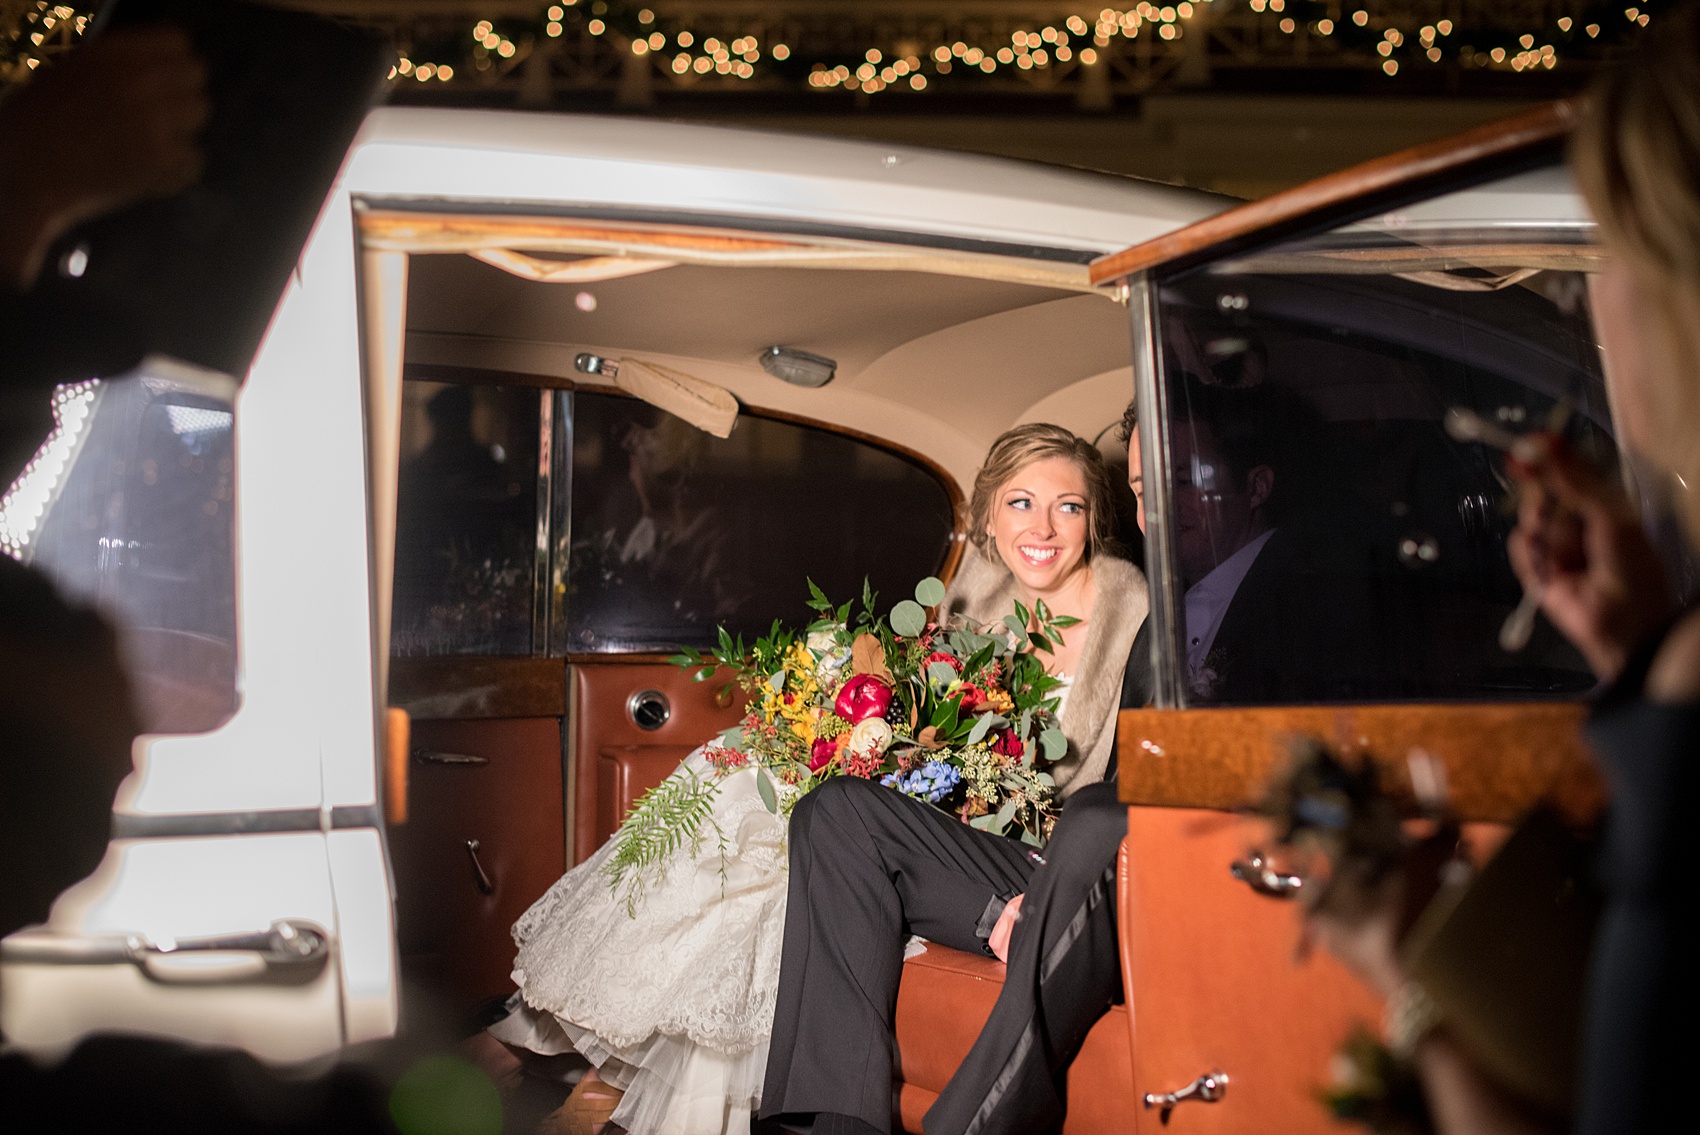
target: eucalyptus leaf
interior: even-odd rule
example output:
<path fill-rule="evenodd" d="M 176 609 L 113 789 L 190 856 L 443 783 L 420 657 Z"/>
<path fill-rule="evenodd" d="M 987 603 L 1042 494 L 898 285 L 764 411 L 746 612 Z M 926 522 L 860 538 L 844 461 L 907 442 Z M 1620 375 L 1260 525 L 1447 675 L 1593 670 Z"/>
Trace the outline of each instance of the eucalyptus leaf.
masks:
<path fill-rule="evenodd" d="M 776 792 L 770 777 L 765 769 L 758 769 L 756 779 L 757 790 L 763 804 L 771 814 L 778 814 L 778 806 Z"/>
<path fill-rule="evenodd" d="M 1028 737 L 1031 731 L 1032 721 L 1032 709 L 1027 709 L 1023 711 L 1019 720 L 1018 735 L 1024 739 Z"/>
<path fill-rule="evenodd" d="M 1036 782 L 1044 786 L 1055 788 L 1055 783 L 1054 778 L 1048 773 L 1044 772 L 1035 772 L 1032 777 Z"/>
<path fill-rule="evenodd" d="M 1031 768 L 1034 762 L 1037 747 L 1035 741 L 1031 738 L 1027 738 L 1023 743 L 1023 750 L 1022 763 L 1023 767 Z"/>
<path fill-rule="evenodd" d="M 1023 828 L 1020 833 L 1020 837 L 1022 842 L 1034 847 L 1041 847 L 1043 846 L 1037 837 L 1029 830 Z"/>
<path fill-rule="evenodd" d="M 985 831 L 991 830 L 992 825 L 995 820 L 994 816 L 988 814 L 972 818 L 968 822 L 970 827 L 978 830 Z"/>
<path fill-rule="evenodd" d="M 1026 632 L 1024 624 L 1014 615 L 1006 615 L 1003 619 L 1004 625 L 1015 635 L 1018 642 L 1025 636 Z"/>
<path fill-rule="evenodd" d="M 995 823 L 1000 830 L 1006 829 L 1014 820 L 1020 803 L 1014 799 L 1007 800 L 996 814 Z"/>
<path fill-rule="evenodd" d="M 915 600 L 925 607 L 935 607 L 944 601 L 946 590 L 944 585 L 938 578 L 929 576 L 918 583 L 915 589 Z"/>
<path fill-rule="evenodd" d="M 1048 728 L 1043 731 L 1040 736 L 1040 745 L 1046 762 L 1054 762 L 1061 759 L 1066 754 L 1067 746 L 1067 738 L 1060 729 Z"/>
<path fill-rule="evenodd" d="M 770 676 L 768 682 L 770 689 L 776 694 L 783 694 L 786 682 L 786 671 L 780 669 Z"/>
<path fill-rule="evenodd" d="M 745 742 L 744 730 L 740 727 L 731 727 L 721 732 L 720 739 L 723 745 L 730 748 L 741 749 Z"/>
<path fill-rule="evenodd" d="M 940 686 L 947 686 L 957 678 L 957 672 L 953 666 L 948 663 L 941 661 L 932 663 L 928 668 L 927 675 L 930 681 Z"/>
<path fill-rule="evenodd" d="M 977 744 L 983 740 L 991 728 L 995 715 L 987 713 L 980 716 L 975 722 L 966 739 L 966 743 L 970 745 Z"/>
<path fill-rule="evenodd" d="M 910 600 L 904 600 L 895 605 L 891 612 L 890 623 L 893 631 L 906 638 L 916 637 L 924 632 L 926 625 L 926 611 L 920 604 Z"/>

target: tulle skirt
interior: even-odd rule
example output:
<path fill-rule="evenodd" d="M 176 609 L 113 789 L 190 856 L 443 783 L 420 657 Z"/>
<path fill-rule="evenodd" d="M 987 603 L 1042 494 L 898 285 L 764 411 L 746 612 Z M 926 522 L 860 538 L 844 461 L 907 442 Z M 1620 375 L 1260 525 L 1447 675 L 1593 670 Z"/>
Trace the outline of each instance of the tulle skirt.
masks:
<path fill-rule="evenodd" d="M 519 950 L 513 975 L 519 989 L 515 1011 L 489 1031 L 501 1041 L 549 1055 L 575 1050 L 596 1065 L 603 1079 L 626 1092 L 611 1120 L 633 1135 L 743 1135 L 759 1102 L 778 981 L 787 885 L 784 818 L 769 812 L 759 797 L 753 771 L 746 768 L 720 779 L 710 822 L 704 824 L 695 843 L 645 873 L 642 893 L 630 907 L 604 871 L 619 835 L 561 878 L 512 928 Z M 713 774 L 699 748 L 672 776 Z"/>

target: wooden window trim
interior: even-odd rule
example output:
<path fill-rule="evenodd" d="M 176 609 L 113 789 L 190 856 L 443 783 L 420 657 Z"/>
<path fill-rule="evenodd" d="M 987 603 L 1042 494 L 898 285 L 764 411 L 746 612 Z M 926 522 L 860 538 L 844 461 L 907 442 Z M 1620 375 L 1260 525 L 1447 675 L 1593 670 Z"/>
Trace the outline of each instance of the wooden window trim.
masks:
<path fill-rule="evenodd" d="M 1517 116 L 1366 162 L 1225 212 L 1093 262 L 1089 269 L 1092 284 L 1103 286 L 1161 266 L 1166 274 L 1313 232 L 1324 231 L 1445 188 L 1461 188 L 1548 161 L 1559 155 L 1580 111 L 1580 99 L 1559 101 Z"/>

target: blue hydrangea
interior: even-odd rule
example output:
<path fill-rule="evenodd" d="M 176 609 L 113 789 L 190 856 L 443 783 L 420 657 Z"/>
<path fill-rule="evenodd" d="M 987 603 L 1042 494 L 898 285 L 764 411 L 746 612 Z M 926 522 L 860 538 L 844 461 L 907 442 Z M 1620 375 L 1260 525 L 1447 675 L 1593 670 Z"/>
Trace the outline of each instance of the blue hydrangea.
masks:
<path fill-rule="evenodd" d="M 943 761 L 932 761 L 907 774 L 891 773 L 881 778 L 881 783 L 906 794 L 935 804 L 941 801 L 952 792 L 961 778 L 961 773 L 957 768 Z"/>

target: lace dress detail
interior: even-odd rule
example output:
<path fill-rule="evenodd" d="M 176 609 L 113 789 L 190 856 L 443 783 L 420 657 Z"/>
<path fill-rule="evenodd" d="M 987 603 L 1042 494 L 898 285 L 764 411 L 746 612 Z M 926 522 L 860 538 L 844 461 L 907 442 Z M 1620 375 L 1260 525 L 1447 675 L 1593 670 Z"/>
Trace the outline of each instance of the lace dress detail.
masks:
<path fill-rule="evenodd" d="M 633 1135 L 725 1135 L 746 1130 L 759 1100 L 778 983 L 787 881 L 784 819 L 769 812 L 759 797 L 752 769 L 725 775 L 695 853 L 688 847 L 646 874 L 643 894 L 630 913 L 602 870 L 617 842 L 611 839 L 584 863 L 565 874 L 512 928 L 519 951 L 512 976 L 519 987 L 515 1012 L 489 1030 L 500 1040 L 543 1053 L 577 1051 L 598 1066 L 601 1077 L 627 1093 L 611 1119 Z M 714 773 L 698 748 L 672 776 Z"/>

